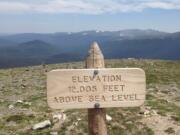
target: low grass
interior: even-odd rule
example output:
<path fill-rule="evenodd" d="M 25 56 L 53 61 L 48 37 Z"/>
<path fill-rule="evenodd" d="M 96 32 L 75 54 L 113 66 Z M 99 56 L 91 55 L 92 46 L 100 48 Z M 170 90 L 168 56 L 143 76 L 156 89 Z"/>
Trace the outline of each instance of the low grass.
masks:
<path fill-rule="evenodd" d="M 167 100 L 161 99 L 158 99 L 154 100 L 149 100 L 147 104 L 147 105 L 152 107 L 152 109 L 154 109 L 158 110 L 158 114 L 163 115 L 161 116 L 166 116 L 168 114 L 175 115 L 174 118 L 174 120 L 178 122 L 179 124 L 180 122 L 180 108 L 173 103 L 168 102 Z"/>
<path fill-rule="evenodd" d="M 52 110 L 47 106 L 46 95 L 46 74 L 45 70 L 49 71 L 53 69 L 72 68 L 80 68 L 78 69 L 84 68 L 84 62 L 73 62 L 75 63 L 52 64 L 44 66 L 39 66 L 20 68 L 8 69 L 4 69 L 0 70 L 0 85 L 0 98 L 4 99 L 4 102 L 0 102 L 0 106 L 2 119 L 0 119 L 0 134 L 2 133 L 6 135 L 12 134 L 23 135 L 49 135 L 52 129 L 52 127 L 36 131 L 34 131 L 31 129 L 26 129 L 26 127 L 31 126 L 39 122 L 49 119 L 49 115 L 54 111 L 60 111 L 58 110 Z M 158 97 L 157 94 L 159 90 L 158 86 L 162 85 L 166 86 L 170 86 L 174 83 L 177 88 L 176 93 L 180 88 L 180 61 L 171 61 L 149 60 L 124 60 L 106 60 L 106 68 L 116 68 L 135 67 L 144 69 L 146 73 L 147 88 L 147 92 L 145 105 L 149 106 L 153 109 L 157 110 L 158 113 L 164 116 L 170 115 L 173 120 L 178 123 L 180 122 L 180 108 L 172 102 L 168 102 L 167 100 L 162 97 Z M 108 131 L 108 135 L 154 135 L 156 131 L 154 131 L 146 125 L 140 122 L 143 116 L 139 115 L 140 108 L 139 107 L 135 108 L 113 108 L 107 109 L 107 113 L 114 119 L 107 123 Z M 65 112 L 68 117 L 61 127 L 58 131 L 60 135 L 88 135 L 88 125 L 87 110 L 65 110 Z M 21 99 L 28 102 L 32 103 L 30 106 L 21 104 L 15 105 L 15 110 L 8 109 L 8 104 L 15 104 L 18 99 Z M 81 118 L 77 126 L 70 130 L 73 123 L 77 122 L 77 118 Z M 18 125 L 13 127 L 6 126 L 7 124 L 12 122 L 14 122 Z M 178 96 L 173 98 L 173 100 L 178 102 L 180 100 Z M 171 129 L 167 129 L 166 133 L 172 132 Z M 162 94 L 167 95 L 167 91 L 162 92 Z M 33 115 L 28 115 L 30 114 L 26 112 L 32 112 Z M 24 128 L 24 131 L 19 130 Z"/>
<path fill-rule="evenodd" d="M 31 120 L 35 118 L 35 116 L 33 115 L 29 115 L 19 114 L 15 114 L 17 115 L 12 115 L 8 116 L 5 118 L 7 122 L 11 122 L 12 121 L 18 123 L 22 123 L 29 122 Z"/>

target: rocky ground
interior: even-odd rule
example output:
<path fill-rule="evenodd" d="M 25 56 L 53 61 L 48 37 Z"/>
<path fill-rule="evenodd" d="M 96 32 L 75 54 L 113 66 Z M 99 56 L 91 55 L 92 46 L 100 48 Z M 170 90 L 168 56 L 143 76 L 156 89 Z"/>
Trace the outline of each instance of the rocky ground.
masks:
<path fill-rule="evenodd" d="M 84 63 L 79 62 L 75 63 L 58 64 L 48 65 L 43 65 L 31 67 L 8 69 L 1 69 L 0 72 L 0 135 L 52 135 L 88 135 L 87 122 L 87 110 L 82 109 L 80 110 L 53 110 L 48 108 L 46 100 L 46 72 L 47 72 L 53 69 L 62 68 L 84 68 Z M 129 60 L 106 60 L 106 68 L 114 67 L 112 68 L 123 67 L 139 67 L 145 70 L 147 78 L 147 92 L 146 101 L 143 106 L 136 108 L 111 108 L 107 109 L 107 120 L 108 134 L 111 135 L 180 135 L 180 61 L 172 61 L 136 60 L 133 59 Z"/>

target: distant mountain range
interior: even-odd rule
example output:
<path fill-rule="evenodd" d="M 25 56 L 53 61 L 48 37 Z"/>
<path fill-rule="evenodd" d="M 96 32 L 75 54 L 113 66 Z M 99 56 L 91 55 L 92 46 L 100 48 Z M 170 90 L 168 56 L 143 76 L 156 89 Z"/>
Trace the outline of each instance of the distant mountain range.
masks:
<path fill-rule="evenodd" d="M 33 65 L 45 63 L 58 63 L 70 61 L 76 61 L 83 60 L 87 54 L 88 49 L 90 45 L 93 41 L 97 41 L 102 49 L 105 58 L 131 58 L 154 59 L 180 60 L 180 32 L 174 33 L 169 33 L 152 30 L 145 30 L 131 29 L 133 30 L 111 31 L 92 31 L 74 32 L 70 33 L 62 32 L 50 34 L 33 33 L 29 33 L 8 35 L 0 35 L 0 68 L 23 66 Z"/>

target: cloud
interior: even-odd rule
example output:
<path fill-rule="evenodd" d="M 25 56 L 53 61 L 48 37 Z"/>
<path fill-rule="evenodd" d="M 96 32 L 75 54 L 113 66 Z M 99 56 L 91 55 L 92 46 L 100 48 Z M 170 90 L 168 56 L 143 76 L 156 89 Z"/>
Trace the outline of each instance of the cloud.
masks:
<path fill-rule="evenodd" d="M 146 9 L 154 9 L 175 10 L 180 10 L 180 0 L 47 0 L 36 2 L 34 0 L 28 1 L 22 0 L 6 1 L 0 1 L 0 13 L 25 13 L 29 12 L 36 13 L 49 13 L 53 14 L 64 13 L 68 13 L 89 14 L 98 14 L 109 13 L 130 12 L 140 12 Z"/>
<path fill-rule="evenodd" d="M 30 5 L 24 4 L 25 3 L 15 2 L 0 2 L 0 13 L 9 12 L 17 12 L 28 11 L 29 10 L 30 11 L 31 10 Z"/>

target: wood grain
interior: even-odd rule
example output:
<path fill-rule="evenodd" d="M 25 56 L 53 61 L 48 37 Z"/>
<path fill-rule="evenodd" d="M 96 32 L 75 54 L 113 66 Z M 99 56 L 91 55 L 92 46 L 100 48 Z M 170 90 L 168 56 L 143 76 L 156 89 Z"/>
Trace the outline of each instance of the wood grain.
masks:
<path fill-rule="evenodd" d="M 94 103 L 99 103 L 101 108 L 114 107 L 133 107 L 142 105 L 145 99 L 145 74 L 142 69 L 134 68 L 121 68 L 107 69 L 74 69 L 54 70 L 48 73 L 47 84 L 47 92 L 48 102 L 49 106 L 55 109 L 92 108 L 94 108 Z M 80 101 L 76 100 L 72 101 L 69 101 L 69 98 L 78 97 L 78 95 L 81 99 Z M 62 97 L 67 97 L 67 102 L 59 101 L 57 100 L 63 100 Z M 93 74 L 97 72 L 97 75 Z M 75 87 L 72 90 L 71 87 Z"/>

